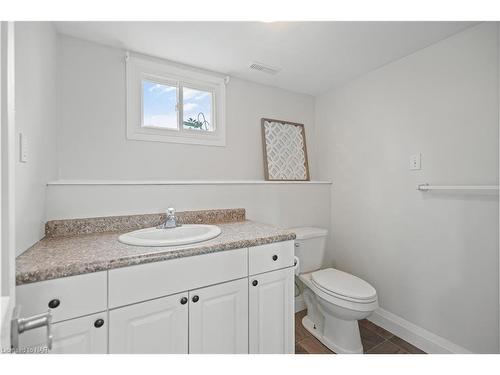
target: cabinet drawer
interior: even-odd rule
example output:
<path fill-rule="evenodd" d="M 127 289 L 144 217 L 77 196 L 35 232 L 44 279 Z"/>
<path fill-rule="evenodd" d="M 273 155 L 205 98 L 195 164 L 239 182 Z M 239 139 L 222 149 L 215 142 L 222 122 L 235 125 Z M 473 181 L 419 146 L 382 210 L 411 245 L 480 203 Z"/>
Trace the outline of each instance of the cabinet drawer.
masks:
<path fill-rule="evenodd" d="M 256 274 L 293 266 L 294 264 L 294 241 L 286 241 L 284 242 L 280 242 L 258 246 L 252 247 L 249 248 L 249 274 L 252 275 Z"/>
<path fill-rule="evenodd" d="M 109 270 L 109 309 L 114 308 L 198 288 L 248 276 L 247 257 L 247 249 L 243 248 L 201 255 L 187 257 Z"/>
<path fill-rule="evenodd" d="M 17 286 L 16 291 L 17 303 L 20 308 L 20 313 L 21 317 L 25 317 L 42 313 L 50 309 L 53 317 L 53 322 L 61 321 L 106 310 L 107 308 L 107 282 L 106 271 L 49 280 Z"/>

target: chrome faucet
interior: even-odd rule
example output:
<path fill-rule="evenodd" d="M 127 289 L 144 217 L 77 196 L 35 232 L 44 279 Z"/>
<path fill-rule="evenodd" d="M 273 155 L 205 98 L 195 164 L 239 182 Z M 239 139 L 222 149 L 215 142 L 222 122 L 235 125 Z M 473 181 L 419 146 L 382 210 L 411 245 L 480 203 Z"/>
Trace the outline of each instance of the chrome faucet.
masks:
<path fill-rule="evenodd" d="M 168 208 L 166 212 L 166 221 L 162 224 L 157 227 L 159 229 L 164 229 L 175 228 L 182 225 L 177 223 L 177 219 L 175 215 L 175 209 L 173 208 Z"/>

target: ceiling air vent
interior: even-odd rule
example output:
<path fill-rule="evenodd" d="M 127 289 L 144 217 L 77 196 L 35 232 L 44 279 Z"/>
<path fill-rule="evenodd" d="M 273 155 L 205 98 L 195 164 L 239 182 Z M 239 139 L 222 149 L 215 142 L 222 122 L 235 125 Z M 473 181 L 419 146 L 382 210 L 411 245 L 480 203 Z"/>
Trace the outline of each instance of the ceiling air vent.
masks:
<path fill-rule="evenodd" d="M 278 68 L 267 65 L 257 62 L 252 62 L 249 66 L 250 69 L 263 72 L 267 74 L 275 75 L 276 74 L 281 70 Z"/>

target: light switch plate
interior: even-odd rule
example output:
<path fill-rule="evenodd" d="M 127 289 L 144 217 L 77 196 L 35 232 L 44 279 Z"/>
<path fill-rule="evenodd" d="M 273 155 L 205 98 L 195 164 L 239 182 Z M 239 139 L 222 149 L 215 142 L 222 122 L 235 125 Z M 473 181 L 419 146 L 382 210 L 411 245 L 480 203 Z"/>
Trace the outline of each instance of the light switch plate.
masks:
<path fill-rule="evenodd" d="M 25 134 L 21 133 L 19 134 L 20 150 L 20 162 L 24 162 L 24 163 L 28 161 L 28 142 L 27 137 Z"/>
<path fill-rule="evenodd" d="M 419 153 L 420 154 L 415 154 L 410 156 L 410 170 L 420 170 L 421 168 L 421 154 Z"/>

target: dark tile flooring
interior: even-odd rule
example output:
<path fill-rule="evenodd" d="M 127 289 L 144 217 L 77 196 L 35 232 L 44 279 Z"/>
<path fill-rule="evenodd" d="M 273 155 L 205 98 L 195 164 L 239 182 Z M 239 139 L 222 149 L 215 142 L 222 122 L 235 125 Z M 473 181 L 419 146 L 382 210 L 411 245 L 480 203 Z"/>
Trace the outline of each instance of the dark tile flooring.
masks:
<path fill-rule="evenodd" d="M 424 352 L 402 339 L 394 335 L 390 332 L 365 319 L 359 322 L 360 333 L 365 354 L 425 354 Z M 306 313 L 306 309 L 295 314 L 295 354 L 335 354 L 319 341 L 304 328 L 301 322 Z"/>

